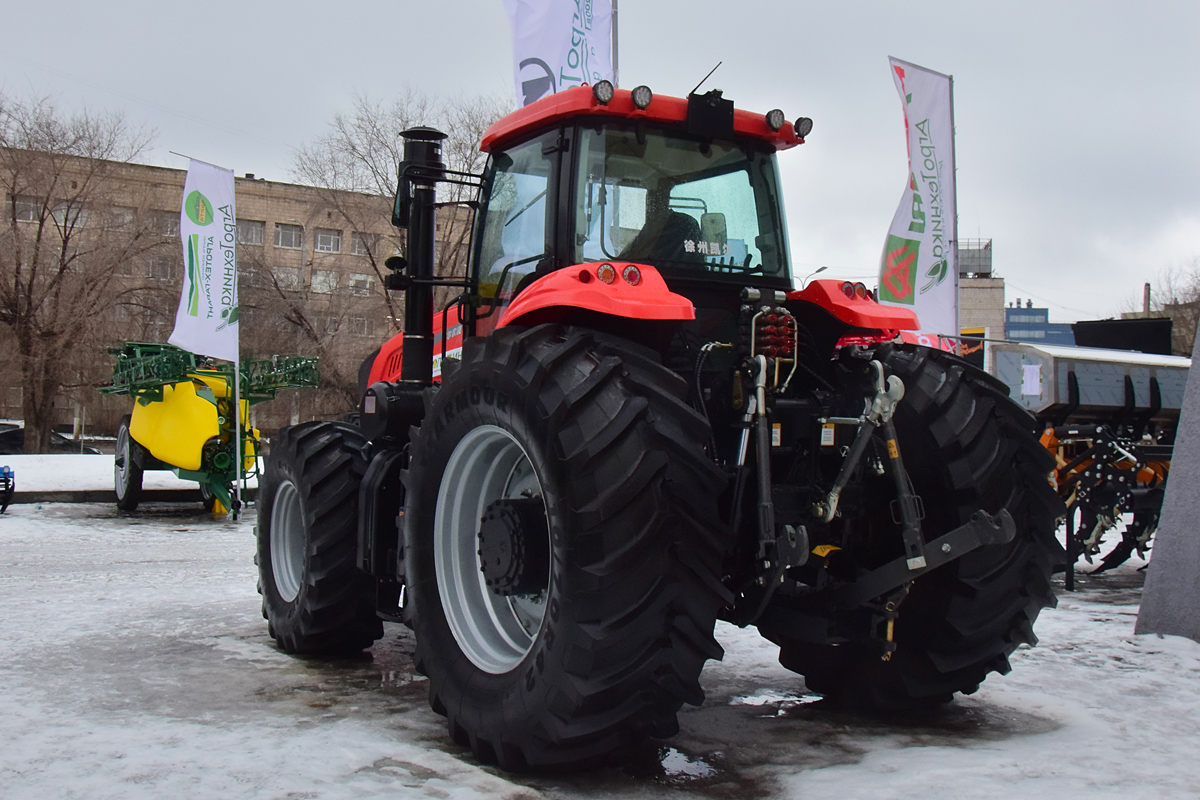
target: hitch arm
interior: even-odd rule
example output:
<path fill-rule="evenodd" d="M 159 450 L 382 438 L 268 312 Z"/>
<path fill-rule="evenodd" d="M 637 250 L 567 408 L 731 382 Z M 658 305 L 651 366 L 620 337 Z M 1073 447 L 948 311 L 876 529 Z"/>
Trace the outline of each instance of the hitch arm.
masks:
<path fill-rule="evenodd" d="M 857 421 L 859 428 L 855 439 L 842 465 L 833 487 L 824 500 L 814 504 L 813 515 L 824 522 L 831 522 L 836 515 L 840 495 L 865 452 L 866 448 L 876 429 L 884 427 L 890 441 L 889 454 L 894 447 L 895 433 L 890 421 L 898 404 L 903 398 L 905 389 L 901 380 L 896 376 L 885 377 L 883 365 L 874 359 L 870 364 L 875 373 L 875 394 L 868 399 L 864 413 Z M 902 499 L 908 494 L 906 481 L 898 481 Z M 899 467 L 898 452 L 893 458 Z"/>
<path fill-rule="evenodd" d="M 855 582 L 833 591 L 831 598 L 836 606 L 847 609 L 856 607 L 912 580 L 917 577 L 986 545 L 1005 544 L 1012 541 L 1016 534 L 1016 525 L 1008 511 L 1003 508 L 995 517 L 981 510 L 976 512 L 968 522 L 923 546 L 925 566 L 919 569 L 910 569 L 907 554 L 861 576 Z"/>

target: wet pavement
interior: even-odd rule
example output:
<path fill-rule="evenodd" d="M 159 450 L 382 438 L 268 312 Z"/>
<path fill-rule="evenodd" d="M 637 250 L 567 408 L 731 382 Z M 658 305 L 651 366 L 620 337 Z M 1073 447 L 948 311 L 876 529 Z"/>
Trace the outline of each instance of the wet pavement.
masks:
<path fill-rule="evenodd" d="M 0 517 L 0 645 L 3 650 L 0 737 L 0 797 L 34 796 L 43 779 L 74 797 L 72 783 L 47 764 L 106 774 L 113 790 L 87 796 L 163 796 L 169 768 L 195 771 L 188 785 L 201 796 L 223 796 L 230 785 L 207 776 L 226 768 L 247 797 L 367 796 L 397 787 L 420 788 L 427 796 L 561 796 L 760 798 L 788 794 L 798 775 L 861 764 L 874 753 L 1005 748 L 1006 743 L 1052 734 L 1065 724 L 1052 707 L 1013 703 L 1009 693 L 982 692 L 930 713 L 885 719 L 838 710 L 806 691 L 802 679 L 777 665 L 775 648 L 752 631 L 721 624 L 717 634 L 728 654 L 722 663 L 709 663 L 702 680 L 708 697 L 702 707 L 682 710 L 680 734 L 665 742 L 652 741 L 610 768 L 567 776 L 510 776 L 474 761 L 469 752 L 449 741 L 442 720 L 427 707 L 425 680 L 412 670 L 413 635 L 401 625 L 388 624 L 385 638 L 360 659 L 342 660 L 291 657 L 278 651 L 266 633 L 255 588 L 253 515 L 236 523 L 216 519 L 189 506 L 151 504 L 132 515 L 101 505 L 25 506 Z M 1097 619 L 1105 616 L 1103 601 L 1127 617 L 1145 573 L 1127 570 L 1087 579 L 1070 602 Z M 161 760 L 141 783 L 130 783 L 93 735 L 152 749 Z M 332 740 L 346 749 L 340 764 L 320 765 Z M 254 761 L 267 750 L 277 762 L 259 770 Z M 164 740 L 143 730 L 163 726 L 174 731 Z M 302 785 L 309 771 L 311 792 L 288 782 L 289 773 Z M 135 784 L 148 789 L 145 795 L 127 791 Z"/>

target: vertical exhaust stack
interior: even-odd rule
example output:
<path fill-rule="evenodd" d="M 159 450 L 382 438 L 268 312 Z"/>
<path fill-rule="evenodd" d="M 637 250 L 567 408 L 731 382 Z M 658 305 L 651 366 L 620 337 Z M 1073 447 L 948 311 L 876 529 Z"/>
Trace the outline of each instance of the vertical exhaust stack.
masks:
<path fill-rule="evenodd" d="M 400 192 L 406 194 L 407 266 L 411 282 L 406 290 L 403 341 L 404 356 L 401 369 L 401 382 L 432 385 L 433 333 L 433 287 L 430 283 L 434 276 L 435 210 L 437 182 L 444 177 L 445 165 L 442 160 L 441 147 L 446 134 L 430 127 L 416 127 L 403 132 L 404 144 L 404 160 L 400 166 Z"/>

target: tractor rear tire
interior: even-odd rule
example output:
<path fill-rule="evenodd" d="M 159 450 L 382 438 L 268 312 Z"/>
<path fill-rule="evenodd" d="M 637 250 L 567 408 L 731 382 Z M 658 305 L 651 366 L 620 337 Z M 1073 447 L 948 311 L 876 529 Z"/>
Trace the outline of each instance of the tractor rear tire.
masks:
<path fill-rule="evenodd" d="M 973 693 L 989 672 L 1008 673 L 1008 656 L 1021 644 L 1036 644 L 1032 626 L 1041 609 L 1057 604 L 1050 582 L 1051 572 L 1065 562 L 1065 553 L 1055 537 L 1057 522 L 1066 510 L 1047 480 L 1055 461 L 1038 442 L 1035 420 L 1008 398 L 1005 386 L 950 354 L 912 346 L 885 347 L 880 354 L 888 373 L 900 376 L 907 391 L 894 416 L 901 453 L 917 494 L 923 498 L 927 516 L 921 525 L 927 542 L 966 522 L 979 507 L 993 515 L 1005 508 L 1016 522 L 1017 534 L 1009 544 L 986 546 L 916 579 L 901 605 L 895 625 L 896 652 L 885 662 L 878 644 L 858 642 L 824 646 L 791 639 L 770 625 L 759 625 L 763 635 L 780 645 L 780 664 L 804 675 L 808 688 L 845 705 L 868 710 L 906 709 L 948 702 L 955 692 Z"/>
<path fill-rule="evenodd" d="M 447 717 L 450 735 L 480 758 L 511 770 L 572 767 L 612 755 L 645 736 L 669 736 L 678 730 L 676 713 L 683 703 L 699 704 L 705 696 L 697 679 L 706 660 L 724 656 L 713 635 L 717 612 L 733 599 L 719 581 L 721 558 L 732 537 L 718 520 L 716 501 L 726 479 L 704 453 L 709 423 L 686 404 L 687 382 L 660 365 L 654 353 L 629 342 L 578 328 L 545 325 L 530 329 L 503 329 L 467 343 L 462 364 L 439 390 L 428 392 L 426 418 L 414 438 L 412 463 L 406 472 L 405 549 L 409 619 L 416 634 L 416 666 L 429 677 L 431 707 Z M 514 560 L 513 579 L 504 591 L 492 586 L 480 551 L 507 553 L 511 550 L 542 554 Z M 509 520 L 505 542 L 488 541 L 500 516 Z"/>
<path fill-rule="evenodd" d="M 382 622 L 375 613 L 372 580 L 357 567 L 358 490 L 366 468 L 365 439 L 357 427 L 336 422 L 312 422 L 282 429 L 274 439 L 263 476 L 258 501 L 257 554 L 260 577 L 258 588 L 271 635 L 286 653 L 348 655 L 362 652 L 383 635 Z"/>
<path fill-rule="evenodd" d="M 114 485 L 118 509 L 131 512 L 136 510 L 141 501 L 143 478 L 143 469 L 139 459 L 141 447 L 130 435 L 131 414 L 121 417 L 117 433 L 114 456 Z"/>

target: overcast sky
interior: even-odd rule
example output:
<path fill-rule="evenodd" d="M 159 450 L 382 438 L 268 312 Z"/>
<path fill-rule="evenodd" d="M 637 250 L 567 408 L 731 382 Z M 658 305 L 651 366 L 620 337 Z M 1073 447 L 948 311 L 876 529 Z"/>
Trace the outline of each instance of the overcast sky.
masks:
<path fill-rule="evenodd" d="M 619 9 L 621 85 L 647 84 L 659 94 L 685 95 L 718 60 L 725 63 L 708 83 L 744 108 L 810 116 L 816 123 L 806 145 L 781 154 L 795 270 L 800 275 L 828 264 L 828 275 L 874 281 L 882 244 L 907 178 L 902 111 L 888 67 L 889 54 L 955 76 L 960 238 L 993 238 L 995 271 L 1007 281 L 1007 299 L 1033 298 L 1056 322 L 1110 316 L 1141 297 L 1141 284 L 1200 258 L 1200 45 L 1200 3 L 1190 0 L 1031 2 L 829 2 L 697 0 L 685 3 L 624 0 Z M 0 0 L 0 91 L 17 98 L 51 96 L 64 109 L 119 110 L 157 132 L 149 163 L 186 168 L 174 150 L 273 180 L 289 180 L 293 149 L 321 135 L 336 112 L 349 109 L 354 92 L 386 99 L 403 83 L 445 95 L 512 94 L 510 31 L 501 0 L 353 0 L 346 2 L 215 0 L 200 4 L 139 0 L 39 3 Z"/>

